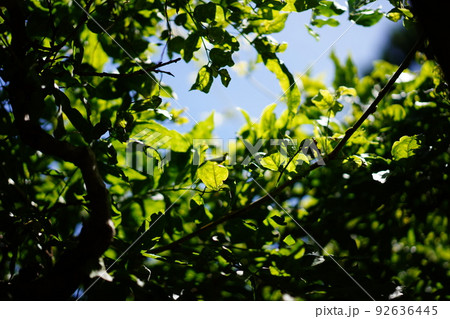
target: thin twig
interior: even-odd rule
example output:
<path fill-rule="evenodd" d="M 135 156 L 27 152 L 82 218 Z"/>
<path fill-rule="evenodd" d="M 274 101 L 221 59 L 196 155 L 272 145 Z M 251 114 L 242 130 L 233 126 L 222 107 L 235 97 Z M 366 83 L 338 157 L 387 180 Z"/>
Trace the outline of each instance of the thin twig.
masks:
<path fill-rule="evenodd" d="M 376 111 L 377 107 L 380 102 L 391 89 L 398 78 L 401 74 L 409 65 L 416 52 L 424 42 L 424 35 L 421 35 L 411 49 L 396 71 L 374 100 L 369 107 L 363 114 L 355 124 L 346 131 L 343 138 L 328 156 L 327 155 L 328 160 L 332 160 L 336 158 L 338 154 L 352 136 L 368 117 L 368 116 Z"/>
<path fill-rule="evenodd" d="M 75 70 L 74 69 L 74 73 L 80 76 L 92 76 L 103 77 L 120 78 L 124 78 L 131 77 L 137 75 L 141 75 L 146 74 L 149 72 L 162 73 L 174 76 L 173 74 L 167 71 L 165 71 L 159 70 L 159 68 L 170 64 L 175 63 L 181 60 L 181 58 L 177 58 L 166 62 L 161 62 L 154 65 L 148 68 L 129 73 L 124 73 L 122 74 L 118 73 L 96 72 L 82 72 Z"/>
<path fill-rule="evenodd" d="M 161 188 L 148 191 L 147 193 L 150 194 L 162 192 L 175 192 L 179 191 L 188 190 L 204 194 L 208 194 L 217 193 L 217 191 L 205 191 L 205 189 L 193 188 L 179 187 L 181 188 Z M 219 190 L 219 192 L 222 191 L 227 191 L 224 189 Z"/>
<path fill-rule="evenodd" d="M 172 37 L 172 30 L 169 19 L 168 14 L 168 7 L 167 0 L 166 0 L 164 4 L 164 14 L 165 16 L 167 29 L 168 33 L 168 37 L 166 42 L 161 53 L 160 61 L 161 59 L 161 62 L 163 58 L 166 50 L 170 41 Z"/>

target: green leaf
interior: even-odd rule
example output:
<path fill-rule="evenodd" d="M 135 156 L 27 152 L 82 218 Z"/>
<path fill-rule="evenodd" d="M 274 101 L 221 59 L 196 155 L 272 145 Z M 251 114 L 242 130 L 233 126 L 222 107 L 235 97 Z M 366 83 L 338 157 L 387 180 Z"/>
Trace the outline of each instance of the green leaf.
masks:
<path fill-rule="evenodd" d="M 404 158 L 408 158 L 416 154 L 416 149 L 417 151 L 420 147 L 420 140 L 419 140 L 417 135 L 413 135 L 415 136 L 404 136 L 400 138 L 401 139 L 397 141 L 393 144 L 391 152 L 393 159 L 397 161 Z"/>
<path fill-rule="evenodd" d="M 155 149 L 159 148 L 166 149 L 170 149 L 176 152 L 186 152 L 190 148 L 191 144 L 188 139 L 187 139 L 176 130 L 170 130 L 159 124 L 155 122 L 145 122 L 135 126 L 134 133 L 131 137 L 133 139 L 143 143 L 146 145 Z"/>
<path fill-rule="evenodd" d="M 104 32 L 104 26 L 108 26 L 112 17 L 111 18 L 111 13 L 110 9 L 106 6 L 99 6 L 92 14 L 92 18 L 88 20 L 87 25 L 88 29 L 94 33 L 100 34 Z"/>
<path fill-rule="evenodd" d="M 282 156 L 279 152 L 278 152 L 262 158 L 260 162 L 262 166 L 273 171 L 278 171 L 282 166 L 285 161 L 286 158 Z"/>
<path fill-rule="evenodd" d="M 216 6 L 214 3 L 210 2 L 206 4 L 201 4 L 195 7 L 194 12 L 194 16 L 197 21 L 202 22 L 207 22 L 209 18 L 210 21 L 214 21 L 216 13 Z"/>
<path fill-rule="evenodd" d="M 328 91 L 324 89 L 320 89 L 318 94 L 311 100 L 318 108 L 326 110 L 330 110 L 334 115 L 339 112 L 343 109 L 343 105 L 337 101 L 342 95 L 349 95 L 356 96 L 356 90 L 352 88 L 349 88 L 342 86 L 333 94 Z"/>
<path fill-rule="evenodd" d="M 399 11 L 403 13 L 406 17 L 412 19 L 414 16 L 412 12 L 408 9 L 404 7 L 400 8 L 398 8 Z"/>
<path fill-rule="evenodd" d="M 158 96 L 152 96 L 151 98 L 143 100 L 139 100 L 134 103 L 131 107 L 132 110 L 138 112 L 145 111 L 151 109 L 155 109 L 162 103 L 162 99 Z"/>
<path fill-rule="evenodd" d="M 274 73 L 279 81 L 280 86 L 287 100 L 286 102 L 289 110 L 291 114 L 296 114 L 298 108 L 300 104 L 300 92 L 294 78 L 287 68 L 283 62 L 281 62 L 277 59 L 268 59 L 265 63 L 266 67 L 273 73 Z"/>
<path fill-rule="evenodd" d="M 189 132 L 189 136 L 190 136 L 195 139 L 208 139 L 213 137 L 212 133 L 214 129 L 214 112 L 211 112 L 211 113 L 206 119 L 195 124 L 191 131 Z"/>
<path fill-rule="evenodd" d="M 264 63 L 269 70 L 274 73 L 278 80 L 286 100 L 290 115 L 296 114 L 299 106 L 301 97 L 299 89 L 293 76 L 287 68 L 284 63 L 279 60 L 276 54 L 279 46 L 266 37 L 259 37 L 254 40 L 253 45 L 260 55 Z"/>
<path fill-rule="evenodd" d="M 220 190 L 223 183 L 228 177 L 228 169 L 222 165 L 215 162 L 208 161 L 201 166 L 197 171 L 198 176 L 205 185 L 207 187 L 211 189 L 216 191 Z"/>
<path fill-rule="evenodd" d="M 248 228 L 252 230 L 253 231 L 257 231 L 258 229 L 258 227 L 253 223 L 249 221 L 245 220 L 243 220 L 243 225 Z"/>
<path fill-rule="evenodd" d="M 248 112 L 241 108 L 239 108 L 237 109 L 241 112 L 245 119 L 248 126 L 250 127 L 254 124 L 253 123 Z"/>
<path fill-rule="evenodd" d="M 222 69 L 218 71 L 221 79 L 222 84 L 227 88 L 231 80 L 231 78 L 228 71 L 226 69 Z"/>
<path fill-rule="evenodd" d="M 83 62 L 89 63 L 94 69 L 98 70 L 102 70 L 103 66 L 108 60 L 108 55 L 104 51 L 98 40 L 97 35 L 86 30 L 81 34 L 85 36 Z"/>
<path fill-rule="evenodd" d="M 393 8 L 393 9 L 389 11 L 386 15 L 387 18 L 392 21 L 395 22 L 399 21 L 402 18 L 403 14 L 398 8 Z"/>
<path fill-rule="evenodd" d="M 329 90 L 320 89 L 318 94 L 312 99 L 312 101 L 318 108 L 327 110 L 332 108 L 335 104 L 336 103 L 335 96 L 328 91 Z"/>
<path fill-rule="evenodd" d="M 383 17 L 383 13 L 378 9 L 377 10 L 363 9 L 365 10 L 360 10 L 353 12 L 350 13 L 350 20 L 354 21 L 356 24 L 368 27 L 369 26 L 371 26 L 375 24 Z"/>
<path fill-rule="evenodd" d="M 175 18 L 174 23 L 180 26 L 181 26 L 185 25 L 187 22 L 187 14 L 185 13 L 181 13 L 183 14 L 178 14 Z"/>
<path fill-rule="evenodd" d="M 227 49 L 233 51 L 238 51 L 240 46 L 239 42 L 235 37 L 231 35 L 226 31 L 222 29 L 223 33 L 222 34 L 223 39 L 221 40 L 220 41 L 219 35 L 212 35 L 215 36 L 215 41 L 219 41 L 217 42 L 225 49 Z"/>
<path fill-rule="evenodd" d="M 91 123 L 86 119 L 83 116 L 78 109 L 72 107 L 69 98 L 61 91 L 57 89 L 54 89 L 55 104 L 61 106 L 62 110 L 66 115 L 69 119 L 72 124 L 80 133 L 87 142 L 91 141 L 93 134 L 93 127 Z"/>
<path fill-rule="evenodd" d="M 283 240 L 283 242 L 290 246 L 295 244 L 296 241 L 295 240 L 291 235 L 286 236 Z"/>
<path fill-rule="evenodd" d="M 283 7 L 282 11 L 291 12 L 300 12 L 308 10 L 315 7 L 319 5 L 320 0 L 286 0 L 287 4 Z"/>
<path fill-rule="evenodd" d="M 302 162 L 304 162 L 308 164 L 310 163 L 310 161 L 307 155 L 302 152 L 299 152 L 294 158 L 291 162 L 287 168 L 287 171 L 290 172 L 295 170 L 296 168 L 297 163 Z M 301 172 L 301 167 L 300 170 Z"/>
<path fill-rule="evenodd" d="M 280 32 L 284 29 L 285 25 L 285 23 L 288 17 L 288 13 L 281 13 L 281 14 L 273 10 L 274 16 L 272 19 L 268 20 L 263 20 L 263 22 L 258 22 L 258 26 L 257 31 L 260 34 L 270 34 Z"/>
<path fill-rule="evenodd" d="M 195 83 L 192 86 L 190 90 L 199 90 L 205 93 L 208 93 L 210 89 L 213 82 L 212 71 L 210 67 L 206 65 L 199 70 Z"/>
<path fill-rule="evenodd" d="M 150 250 L 159 240 L 162 236 L 166 221 L 166 215 L 161 212 L 151 215 L 150 221 L 144 220 L 138 231 L 142 235 L 141 240 L 141 245 L 142 249 Z"/>
<path fill-rule="evenodd" d="M 208 29 L 207 30 L 207 35 L 208 41 L 214 44 L 220 44 L 224 42 L 225 36 L 226 31 L 223 29 L 219 27 L 213 27 Z"/>
<path fill-rule="evenodd" d="M 311 25 L 316 26 L 320 28 L 326 25 L 333 26 L 331 27 L 335 27 L 339 26 L 339 22 L 335 19 L 331 18 L 327 19 L 322 19 L 316 18 L 311 21 Z"/>
<path fill-rule="evenodd" d="M 273 266 L 269 266 L 269 270 L 271 275 L 276 276 L 281 276 L 281 272 L 275 267 Z"/>
<path fill-rule="evenodd" d="M 192 59 L 193 55 L 194 52 L 198 50 L 201 46 L 200 35 L 196 32 L 192 32 L 187 38 L 184 42 L 183 57 L 183 59 L 187 62 L 188 62 Z"/>
<path fill-rule="evenodd" d="M 274 135 L 276 118 L 274 111 L 276 107 L 276 106 L 275 102 L 265 107 L 261 115 L 261 119 L 257 129 L 257 133 L 259 137 L 263 138 L 267 138 Z"/>
<path fill-rule="evenodd" d="M 180 53 L 183 48 L 184 50 L 185 46 L 185 40 L 184 38 L 180 36 L 177 36 L 170 39 L 167 44 L 168 48 L 169 51 L 172 52 Z"/>
<path fill-rule="evenodd" d="M 320 40 L 320 35 L 312 29 L 309 25 L 305 25 L 306 28 L 309 34 L 314 37 L 317 41 Z"/>
<path fill-rule="evenodd" d="M 342 6 L 337 3 L 333 1 L 320 1 L 320 5 L 314 8 L 314 13 L 318 15 L 323 15 L 321 16 L 329 17 L 342 14 L 346 11 L 346 7 Z"/>
<path fill-rule="evenodd" d="M 356 96 L 357 94 L 356 90 L 353 88 L 349 88 L 344 86 L 340 86 L 337 91 L 336 94 L 337 94 L 337 98 L 341 97 L 343 95 Z"/>
<path fill-rule="evenodd" d="M 357 155 L 353 155 L 348 157 L 343 161 L 343 166 L 346 168 L 351 170 L 356 169 L 361 167 L 365 167 L 368 165 L 367 161 L 363 158 Z"/>
<path fill-rule="evenodd" d="M 375 1 L 377 0 L 347 0 L 348 6 L 351 12 L 355 11 L 366 5 Z M 404 1 L 402 0 L 397 0 L 402 2 Z M 391 3 L 392 0 L 390 0 Z"/>
<path fill-rule="evenodd" d="M 209 221 L 212 216 L 207 210 L 204 205 L 204 201 L 202 197 L 198 194 L 196 194 L 191 200 L 189 206 L 190 206 L 190 210 L 189 215 L 193 217 L 194 217 L 196 223 L 206 222 Z"/>
<path fill-rule="evenodd" d="M 232 59 L 232 53 L 231 51 L 227 51 L 217 48 L 213 48 L 210 52 L 209 56 L 211 60 L 214 64 L 218 68 L 226 66 L 232 66 L 234 65 L 234 61 Z"/>
<path fill-rule="evenodd" d="M 398 104 L 392 104 L 383 109 L 382 108 L 381 114 L 395 121 L 399 121 L 403 120 L 406 116 L 406 111 L 404 107 L 402 105 Z"/>
<path fill-rule="evenodd" d="M 335 67 L 335 77 L 333 83 L 334 87 L 344 86 L 351 87 L 355 87 L 358 82 L 358 71 L 352 60 L 349 55 L 344 65 L 342 65 L 334 52 L 333 51 L 330 55 Z"/>

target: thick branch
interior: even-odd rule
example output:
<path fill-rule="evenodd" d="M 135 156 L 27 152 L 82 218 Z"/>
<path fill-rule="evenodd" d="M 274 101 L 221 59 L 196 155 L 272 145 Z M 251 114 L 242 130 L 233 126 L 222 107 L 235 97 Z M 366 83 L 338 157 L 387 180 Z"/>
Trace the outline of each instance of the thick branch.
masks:
<path fill-rule="evenodd" d="M 28 40 L 25 28 L 25 21 L 22 9 L 23 1 L 6 1 L 6 6 L 13 22 L 11 26 L 12 42 L 12 53 L 9 57 L 9 61 L 5 65 L 5 72 L 9 82 L 8 88 L 9 97 L 15 120 L 21 139 L 31 147 L 49 156 L 54 156 L 73 163 L 81 169 L 89 200 L 90 218 L 84 226 L 79 237 L 79 242 L 76 248 L 65 252 L 56 263 L 53 269 L 45 276 L 32 283 L 19 281 L 11 288 L 13 298 L 20 299 L 68 299 L 77 288 L 93 267 L 97 266 L 98 260 L 108 247 L 114 234 L 114 230 L 110 217 L 110 200 L 108 192 L 99 172 L 96 159 L 90 147 L 79 147 L 66 142 L 57 140 L 42 129 L 38 124 L 39 114 L 45 107 L 44 96 L 36 74 L 33 74 L 33 67 L 27 55 Z"/>
<path fill-rule="evenodd" d="M 247 206 L 241 208 L 231 212 L 203 226 L 197 230 L 169 244 L 155 248 L 150 250 L 151 253 L 158 253 L 176 248 L 181 244 L 189 240 L 230 220 L 247 214 L 256 208 L 270 201 L 283 190 L 293 185 L 300 179 L 308 175 L 313 170 L 321 166 L 315 164 L 310 166 L 309 170 L 304 174 L 286 182 Z M 328 156 L 324 158 L 325 163 L 335 159 L 347 142 L 351 137 L 363 123 L 369 115 L 375 112 L 378 104 L 392 88 L 394 84 L 402 72 L 407 68 L 419 47 L 423 44 L 423 37 L 420 37 L 415 44 L 397 70 L 388 82 L 379 93 L 369 107 L 353 126 L 347 130 L 343 138 Z"/>

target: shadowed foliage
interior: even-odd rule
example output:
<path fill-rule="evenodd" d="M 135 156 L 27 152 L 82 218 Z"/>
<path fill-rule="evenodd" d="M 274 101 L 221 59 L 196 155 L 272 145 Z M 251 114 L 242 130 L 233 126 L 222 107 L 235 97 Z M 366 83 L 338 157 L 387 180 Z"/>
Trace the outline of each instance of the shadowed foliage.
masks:
<path fill-rule="evenodd" d="M 192 1 L 28 0 L 0 0 L 0 298 L 6 300 L 219 300 L 449 300 L 450 250 L 448 234 L 450 133 L 446 46 L 436 45 L 438 23 L 447 24 L 434 2 L 410 7 L 407 1 L 391 0 L 392 8 L 386 12 L 371 7 L 373 1 L 348 1 L 346 8 L 333 1 L 304 0 L 271 1 Z M 361 78 L 351 58 L 341 61 L 332 53 L 335 72 L 331 87 L 310 75 L 295 76 L 279 57 L 288 44 L 276 42 L 272 35 L 284 30 L 286 20 L 299 14 L 311 14 L 308 32 L 316 38 L 329 27 L 338 26 L 337 16 L 345 15 L 355 23 L 369 28 L 385 17 L 407 28 L 420 30 L 420 36 L 403 53 L 400 65 L 375 60 L 373 70 Z M 227 150 L 213 148 L 214 114 L 185 131 L 181 126 L 189 120 L 175 102 L 175 93 L 161 79 L 178 74 L 166 70 L 170 64 L 200 62 L 192 89 L 208 94 L 215 80 L 228 87 L 237 54 L 244 46 L 252 48 L 256 58 L 251 62 L 263 64 L 279 82 L 282 100 L 262 108 L 260 117 L 254 122 L 245 110 L 241 110 L 245 123 L 237 134 L 235 146 Z M 412 60 L 419 67 L 407 70 Z"/>

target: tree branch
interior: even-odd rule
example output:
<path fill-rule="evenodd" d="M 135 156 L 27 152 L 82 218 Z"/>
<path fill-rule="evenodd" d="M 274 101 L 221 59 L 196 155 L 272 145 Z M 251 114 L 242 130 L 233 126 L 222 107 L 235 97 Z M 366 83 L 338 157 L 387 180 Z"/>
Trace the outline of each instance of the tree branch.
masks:
<path fill-rule="evenodd" d="M 231 212 L 205 225 L 193 232 L 169 244 L 151 249 L 149 252 L 156 254 L 165 251 L 174 249 L 183 243 L 234 218 L 243 216 L 258 207 L 268 202 L 286 188 L 291 186 L 314 170 L 320 167 L 317 163 L 310 166 L 309 170 L 302 175 L 292 179 L 286 182 L 247 206 L 241 208 Z M 415 54 L 415 53 L 423 43 L 424 38 L 421 35 L 392 77 L 379 93 L 369 107 L 353 126 L 346 131 L 343 138 L 329 155 L 325 156 L 324 160 L 326 163 L 335 159 L 347 142 L 351 137 L 363 123 L 369 115 L 375 112 L 378 104 L 392 88 L 394 84 L 402 72 L 407 68 Z"/>
<path fill-rule="evenodd" d="M 165 71 L 159 70 L 159 68 L 173 63 L 176 63 L 181 60 L 181 58 L 177 58 L 166 62 L 161 62 L 154 65 L 148 68 L 139 70 L 134 72 L 121 74 L 119 73 L 96 72 L 86 72 L 76 71 L 75 69 L 74 73 L 81 76 L 94 76 L 101 77 L 122 78 L 126 78 L 131 77 L 137 75 L 147 74 L 149 72 L 162 73 L 174 76 L 172 73 Z"/>
<path fill-rule="evenodd" d="M 424 41 L 424 37 L 420 36 L 398 68 L 388 82 L 382 89 L 374 100 L 368 108 L 353 126 L 346 131 L 343 138 L 333 150 L 327 157 L 328 160 L 332 160 L 336 158 L 338 154 L 352 136 L 364 122 L 368 117 L 368 116 L 376 111 L 378 105 L 385 96 L 391 89 L 398 78 L 401 74 L 409 65 L 416 52 L 422 45 Z"/>
<path fill-rule="evenodd" d="M 98 264 L 98 260 L 108 247 L 114 234 L 114 228 L 110 216 L 111 205 L 108 191 L 100 174 L 95 156 L 92 150 L 86 146 L 76 146 L 64 141 L 59 141 L 42 129 L 39 124 L 39 112 L 45 109 L 44 95 L 31 61 L 27 56 L 27 51 L 29 40 L 26 33 L 23 9 L 23 1 L 4 1 L 11 18 L 12 51 L 4 68 L 9 84 L 7 88 L 16 126 L 23 142 L 49 156 L 54 156 L 73 163 L 80 168 L 86 188 L 89 201 L 90 217 L 83 227 L 76 248 L 65 251 L 48 274 L 33 282 L 20 281 L 20 275 L 11 289 L 12 297 L 16 299 L 40 299 L 51 300 L 68 299 L 90 272 Z"/>

